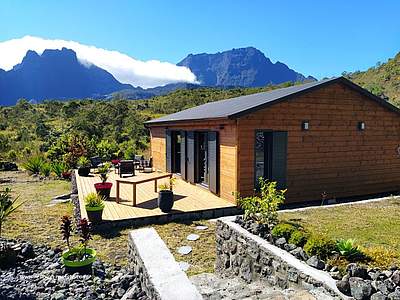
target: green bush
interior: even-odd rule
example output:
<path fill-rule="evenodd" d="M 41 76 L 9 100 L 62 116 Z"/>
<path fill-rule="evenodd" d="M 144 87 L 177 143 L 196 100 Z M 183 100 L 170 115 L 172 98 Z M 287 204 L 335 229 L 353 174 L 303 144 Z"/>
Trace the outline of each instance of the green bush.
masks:
<path fill-rule="evenodd" d="M 10 150 L 7 155 L 7 158 L 12 161 L 16 161 L 18 156 L 16 151 L 14 150 Z"/>
<path fill-rule="evenodd" d="M 45 162 L 41 165 L 40 169 L 40 173 L 42 176 L 49 177 L 51 173 L 52 169 L 52 165 L 50 163 L 46 162 Z"/>
<path fill-rule="evenodd" d="M 283 237 L 288 241 L 291 236 L 291 235 L 296 229 L 296 227 L 290 224 L 286 223 L 280 223 L 273 227 L 273 228 L 271 232 L 273 236 L 273 237 L 278 238 Z"/>
<path fill-rule="evenodd" d="M 45 160 L 42 156 L 34 156 L 32 157 L 31 157 L 22 165 L 24 169 L 33 174 L 39 174 L 41 171 L 42 165 L 47 162 Z"/>
<path fill-rule="evenodd" d="M 242 198 L 238 199 L 239 206 L 244 210 L 244 219 L 252 219 L 259 223 L 268 225 L 269 229 L 276 225 L 278 221 L 278 215 L 277 211 L 279 207 L 279 205 L 283 203 L 285 198 L 284 193 L 285 195 L 286 190 L 277 190 L 277 182 L 270 182 L 266 179 L 261 178 L 260 176 L 259 180 L 260 192 L 260 196 L 254 196 Z"/>
<path fill-rule="evenodd" d="M 335 242 L 323 236 L 316 235 L 312 235 L 307 241 L 304 247 L 305 252 L 309 255 L 312 256 L 316 255 L 322 259 L 326 259 L 328 257 L 332 255 L 332 253 L 336 250 L 336 246 Z"/>
<path fill-rule="evenodd" d="M 118 147 L 115 142 L 110 142 L 106 140 L 101 140 L 97 147 L 96 147 L 98 155 L 102 158 L 103 161 L 110 161 L 114 156 L 114 152 L 115 154 L 118 150 Z"/>
<path fill-rule="evenodd" d="M 131 146 L 127 148 L 124 153 L 124 159 L 129 160 L 133 160 L 135 157 L 136 151 L 134 147 Z"/>
<path fill-rule="evenodd" d="M 300 230 L 296 230 L 292 232 L 290 238 L 288 242 L 292 244 L 294 244 L 300 247 L 303 247 L 307 241 L 308 236 L 306 232 Z"/>
<path fill-rule="evenodd" d="M 61 177 L 63 172 L 69 171 L 67 165 L 63 162 L 56 162 L 58 161 L 51 163 L 51 168 L 54 173 L 55 173 L 57 177 Z"/>

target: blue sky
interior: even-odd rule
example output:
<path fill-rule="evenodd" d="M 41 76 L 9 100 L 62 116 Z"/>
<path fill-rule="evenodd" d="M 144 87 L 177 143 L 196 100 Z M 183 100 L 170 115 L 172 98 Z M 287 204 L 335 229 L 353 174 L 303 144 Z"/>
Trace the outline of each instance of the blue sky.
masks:
<path fill-rule="evenodd" d="M 0 5 L 0 42 L 29 35 L 53 39 L 73 40 L 81 43 L 111 50 L 117 50 L 140 60 L 154 59 L 176 63 L 190 53 L 214 52 L 247 46 L 253 46 L 261 50 L 274 61 L 282 61 L 297 71 L 320 78 L 326 76 L 340 75 L 342 71 L 364 70 L 379 61 L 385 61 L 400 51 L 400 1 L 345 1 L 341 0 L 331 1 L 234 1 L 98 1 L 65 1 L 1 0 Z"/>

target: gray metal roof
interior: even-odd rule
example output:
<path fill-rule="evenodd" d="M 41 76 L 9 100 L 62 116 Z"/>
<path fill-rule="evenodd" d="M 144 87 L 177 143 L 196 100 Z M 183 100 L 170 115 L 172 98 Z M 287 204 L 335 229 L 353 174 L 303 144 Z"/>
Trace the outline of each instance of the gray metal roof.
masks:
<path fill-rule="evenodd" d="M 243 115 L 257 110 L 307 91 L 309 91 L 327 84 L 339 81 L 344 83 L 352 88 L 357 90 L 370 97 L 392 110 L 398 112 L 400 111 L 395 107 L 381 98 L 377 97 L 348 80 L 342 77 L 334 78 L 278 89 L 266 92 L 259 93 L 223 100 L 208 103 L 148 121 L 146 124 L 169 123 L 184 121 L 195 120 L 239 117 Z"/>

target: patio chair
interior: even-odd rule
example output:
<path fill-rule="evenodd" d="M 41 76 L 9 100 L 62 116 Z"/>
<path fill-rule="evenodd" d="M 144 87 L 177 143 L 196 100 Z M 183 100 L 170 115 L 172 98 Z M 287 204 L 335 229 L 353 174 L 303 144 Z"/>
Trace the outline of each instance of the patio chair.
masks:
<path fill-rule="evenodd" d="M 121 160 L 119 164 L 119 175 L 121 178 L 125 175 L 128 175 L 135 176 L 135 172 L 134 161 L 132 160 Z"/>
<path fill-rule="evenodd" d="M 140 170 L 141 168 L 141 161 L 145 158 L 141 155 L 135 155 L 134 157 L 134 161 L 135 169 Z"/>
<path fill-rule="evenodd" d="M 151 158 L 147 160 L 145 159 L 141 160 L 140 163 L 140 167 L 139 167 L 142 171 L 147 173 L 152 172 L 153 165 L 152 164 L 152 157 L 149 157 Z"/>
<path fill-rule="evenodd" d="M 103 163 L 100 157 L 99 156 L 95 156 L 90 158 L 91 164 L 91 168 L 97 168 L 103 165 Z"/>

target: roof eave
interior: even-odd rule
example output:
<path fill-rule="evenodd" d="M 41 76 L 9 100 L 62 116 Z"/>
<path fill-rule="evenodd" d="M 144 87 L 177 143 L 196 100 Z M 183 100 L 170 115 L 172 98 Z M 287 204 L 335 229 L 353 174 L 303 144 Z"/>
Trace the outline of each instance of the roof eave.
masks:
<path fill-rule="evenodd" d="M 229 120 L 229 118 L 224 116 L 225 117 L 211 118 L 201 118 L 193 119 L 175 120 L 171 120 L 156 122 L 157 121 L 149 122 L 149 121 L 144 123 L 146 127 L 159 126 L 175 124 L 180 124 L 190 122 L 199 122 L 218 121 Z"/>

